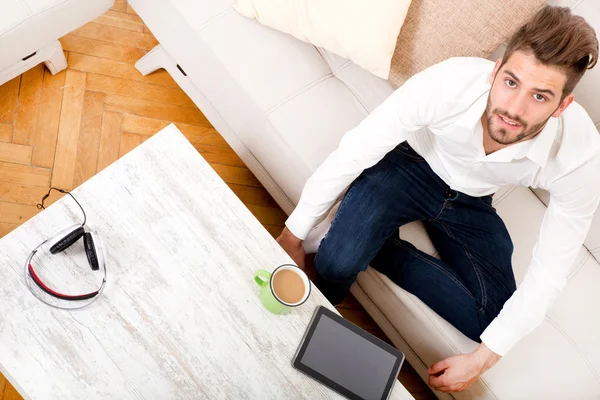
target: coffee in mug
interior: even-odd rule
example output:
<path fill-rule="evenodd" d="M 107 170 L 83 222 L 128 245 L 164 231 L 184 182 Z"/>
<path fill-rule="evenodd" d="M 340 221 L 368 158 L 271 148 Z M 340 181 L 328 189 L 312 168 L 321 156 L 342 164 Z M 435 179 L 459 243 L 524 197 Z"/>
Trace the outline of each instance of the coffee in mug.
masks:
<path fill-rule="evenodd" d="M 298 266 L 290 264 L 286 264 L 278 267 L 271 273 L 264 270 L 258 270 L 255 274 L 255 281 L 261 288 L 260 297 L 263 304 L 269 311 L 278 314 L 286 313 L 292 307 L 296 307 L 304 303 L 307 299 L 310 293 L 310 281 L 305 273 Z"/>
<path fill-rule="evenodd" d="M 305 286 L 302 278 L 295 270 L 282 269 L 273 274 L 273 289 L 274 293 L 278 298 L 287 303 L 297 303 L 302 300 L 305 293 Z"/>

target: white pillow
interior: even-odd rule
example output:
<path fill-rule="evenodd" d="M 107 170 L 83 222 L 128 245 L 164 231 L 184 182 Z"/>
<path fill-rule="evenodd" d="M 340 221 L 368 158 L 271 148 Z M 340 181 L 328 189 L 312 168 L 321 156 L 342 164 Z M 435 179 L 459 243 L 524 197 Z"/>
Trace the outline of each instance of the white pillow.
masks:
<path fill-rule="evenodd" d="M 328 50 L 350 60 L 379 77 L 388 79 L 392 59 L 397 39 L 412 0 L 237 0 L 234 10 L 247 17 L 256 19 L 262 24 L 291 35 L 300 40 Z"/>

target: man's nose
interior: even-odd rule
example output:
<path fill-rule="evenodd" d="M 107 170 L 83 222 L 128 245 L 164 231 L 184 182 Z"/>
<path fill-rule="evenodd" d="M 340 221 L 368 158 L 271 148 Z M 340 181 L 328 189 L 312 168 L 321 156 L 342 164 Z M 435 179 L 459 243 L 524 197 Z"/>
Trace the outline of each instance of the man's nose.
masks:
<path fill-rule="evenodd" d="M 509 118 L 515 119 L 520 118 L 525 115 L 527 100 L 528 102 L 528 95 L 519 93 L 520 94 L 514 95 L 508 105 L 507 109 Z"/>

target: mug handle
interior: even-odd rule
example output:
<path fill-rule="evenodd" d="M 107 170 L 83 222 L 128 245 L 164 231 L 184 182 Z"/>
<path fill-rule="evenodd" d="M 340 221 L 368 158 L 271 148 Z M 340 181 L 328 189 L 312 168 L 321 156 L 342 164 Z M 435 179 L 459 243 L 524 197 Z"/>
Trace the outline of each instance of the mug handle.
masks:
<path fill-rule="evenodd" d="M 270 280 L 272 274 L 265 270 L 261 269 L 255 272 L 254 279 L 257 284 L 262 287 L 266 285 Z"/>

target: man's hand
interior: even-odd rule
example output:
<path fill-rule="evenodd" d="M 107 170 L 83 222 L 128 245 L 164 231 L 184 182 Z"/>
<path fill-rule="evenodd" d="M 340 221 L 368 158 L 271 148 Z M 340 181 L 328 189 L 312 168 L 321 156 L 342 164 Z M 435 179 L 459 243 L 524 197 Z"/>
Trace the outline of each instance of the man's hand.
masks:
<path fill-rule="evenodd" d="M 485 344 L 481 343 L 475 351 L 469 354 L 459 355 L 451 357 L 434 364 L 426 371 L 430 374 L 429 381 L 430 386 L 440 391 L 447 392 L 458 392 L 466 390 L 486 371 L 494 365 L 502 357 L 489 349 Z"/>
<path fill-rule="evenodd" d="M 305 270 L 305 253 L 304 249 L 302 245 L 302 241 L 294 235 L 285 227 L 281 234 L 276 240 L 292 259 L 301 269 Z"/>

